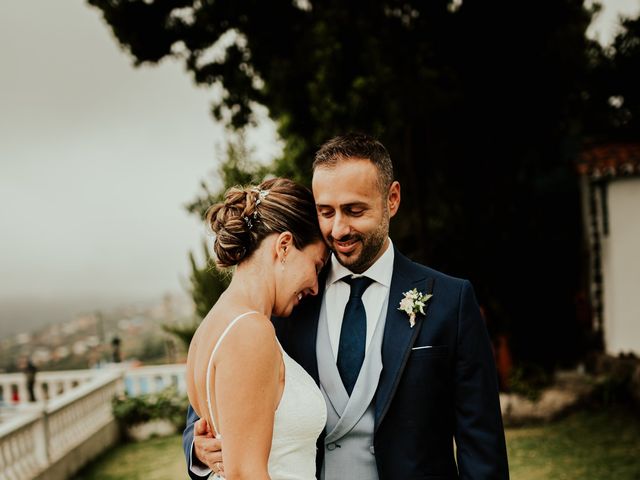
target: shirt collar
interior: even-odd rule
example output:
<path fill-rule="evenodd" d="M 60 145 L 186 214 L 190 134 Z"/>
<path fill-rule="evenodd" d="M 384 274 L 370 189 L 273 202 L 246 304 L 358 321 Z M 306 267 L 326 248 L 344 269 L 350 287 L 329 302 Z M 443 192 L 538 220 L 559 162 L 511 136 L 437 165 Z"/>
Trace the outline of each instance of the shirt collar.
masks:
<path fill-rule="evenodd" d="M 387 287 L 390 287 L 393 272 L 394 254 L 394 249 L 390 237 L 389 242 L 385 251 L 376 262 L 360 275 L 354 273 L 338 262 L 336 256 L 332 254 L 331 259 L 331 267 L 326 283 L 327 287 L 347 276 L 353 275 L 358 276 L 365 276 Z"/>

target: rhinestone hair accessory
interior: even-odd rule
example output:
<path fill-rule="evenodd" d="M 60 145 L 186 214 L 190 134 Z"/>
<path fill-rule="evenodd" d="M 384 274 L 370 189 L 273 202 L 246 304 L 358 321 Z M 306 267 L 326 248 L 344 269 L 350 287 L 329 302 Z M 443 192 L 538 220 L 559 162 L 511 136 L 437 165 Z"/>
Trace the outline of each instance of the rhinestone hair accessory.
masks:
<path fill-rule="evenodd" d="M 269 195 L 270 191 L 271 190 L 262 190 L 258 188 L 253 188 L 252 191 L 258 193 L 259 197 L 256 201 L 256 206 L 260 204 L 264 198 L 265 198 Z"/>
<path fill-rule="evenodd" d="M 263 190 L 256 187 L 251 189 L 252 192 L 258 193 L 258 197 L 255 203 L 256 210 L 254 210 L 253 214 L 247 216 L 243 216 L 243 219 L 247 225 L 250 231 L 253 227 L 259 220 L 257 208 L 260 203 L 270 194 L 270 190 Z"/>

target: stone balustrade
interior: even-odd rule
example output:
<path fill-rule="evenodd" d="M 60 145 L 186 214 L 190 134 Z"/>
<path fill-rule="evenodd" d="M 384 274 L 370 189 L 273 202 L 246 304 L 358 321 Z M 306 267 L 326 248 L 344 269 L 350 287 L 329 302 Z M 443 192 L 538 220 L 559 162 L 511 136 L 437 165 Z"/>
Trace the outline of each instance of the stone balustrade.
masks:
<path fill-rule="evenodd" d="M 131 396 L 137 396 L 143 394 L 158 392 L 170 386 L 174 386 L 180 393 L 186 393 L 185 372 L 186 366 L 183 364 L 168 364 L 166 365 L 155 365 L 126 369 L 124 377 L 124 385 L 126 393 Z"/>
<path fill-rule="evenodd" d="M 115 372 L 101 372 L 95 379 L 80 386 L 69 392 L 66 396 L 57 398 L 48 403 L 46 409 L 47 427 L 47 449 L 50 461 L 54 462 L 76 447 L 91 435 L 99 430 L 113 420 L 111 401 L 122 390 L 121 383 L 122 379 L 120 373 Z"/>
<path fill-rule="evenodd" d="M 44 415 L 38 412 L 30 412 L 7 419 L 0 424 L 0 480 L 18 480 L 34 478 L 44 470 L 48 464 L 47 459 L 46 433 Z"/>
<path fill-rule="evenodd" d="M 34 392 L 37 401 L 42 401 L 58 397 L 78 386 L 91 380 L 96 375 L 96 370 L 77 370 L 42 372 L 38 372 L 35 379 Z M 28 393 L 26 379 L 24 373 L 14 373 L 10 374 L 0 374 L 0 398 L 6 404 L 15 404 L 27 402 L 29 398 Z"/>
<path fill-rule="evenodd" d="M 124 387 L 127 394 L 133 396 L 157 392 L 169 386 L 174 386 L 182 393 L 186 392 L 185 375 L 185 364 L 174 364 L 143 366 L 137 367 L 124 364 L 113 364 L 100 369 L 73 370 L 63 371 L 45 371 L 37 373 L 35 382 L 34 391 L 37 402 L 52 400 L 59 397 L 94 378 L 98 373 L 106 370 L 123 372 L 124 378 Z M 0 404 L 19 405 L 27 403 L 29 399 L 26 382 L 26 376 L 22 373 L 12 373 L 10 374 L 0 374 Z"/>
<path fill-rule="evenodd" d="M 118 441 L 118 429 L 112 413 L 112 400 L 114 396 L 125 392 L 132 396 L 159 391 L 169 386 L 175 386 L 181 393 L 186 391 L 184 364 L 136 367 L 116 365 L 100 369 L 57 372 L 41 372 L 37 373 L 36 390 L 42 397 L 35 403 L 29 403 L 23 374 L 0 374 L 0 384 L 5 392 L 18 392 L 16 402 L 4 396 L 4 404 L 0 403 L 0 480 L 22 480 L 35 479 L 62 480 L 69 478 L 91 459 Z"/>
<path fill-rule="evenodd" d="M 105 372 L 96 375 L 90 380 L 52 401 L 29 408 L 14 408 L 14 414 L 0 423 L 0 480 L 26 480 L 40 477 L 47 478 L 66 478 L 67 473 L 72 473 L 82 466 L 82 457 L 77 450 L 92 444 L 91 439 L 111 424 L 115 433 L 115 423 L 111 408 L 111 400 L 122 388 L 122 378 L 119 372 Z M 104 442 L 104 446 L 108 448 L 117 438 L 112 432 L 110 441 Z"/>

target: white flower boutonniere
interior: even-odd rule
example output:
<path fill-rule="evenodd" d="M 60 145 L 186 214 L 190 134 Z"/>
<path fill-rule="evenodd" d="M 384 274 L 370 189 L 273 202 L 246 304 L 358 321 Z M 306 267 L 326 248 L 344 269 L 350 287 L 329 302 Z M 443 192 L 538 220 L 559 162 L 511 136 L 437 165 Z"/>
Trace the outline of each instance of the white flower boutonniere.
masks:
<path fill-rule="evenodd" d="M 434 295 L 430 294 L 423 294 L 419 292 L 415 288 L 403 293 L 404 297 L 400 302 L 398 310 L 406 312 L 409 316 L 410 327 L 413 328 L 415 325 L 415 319 L 417 312 L 425 316 L 424 307 L 426 306 L 426 302 Z"/>

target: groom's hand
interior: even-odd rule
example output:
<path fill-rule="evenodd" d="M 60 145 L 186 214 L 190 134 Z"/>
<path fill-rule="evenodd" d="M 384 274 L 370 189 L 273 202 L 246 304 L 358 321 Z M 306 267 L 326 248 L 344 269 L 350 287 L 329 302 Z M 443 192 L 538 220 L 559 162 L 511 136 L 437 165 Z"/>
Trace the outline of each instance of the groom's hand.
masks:
<path fill-rule="evenodd" d="M 201 418 L 194 425 L 194 451 L 196 456 L 200 461 L 208 466 L 214 473 L 218 473 L 223 470 L 222 461 L 222 443 L 220 439 L 215 438 L 205 419 Z"/>

